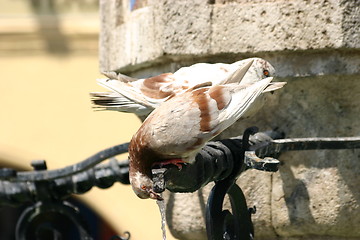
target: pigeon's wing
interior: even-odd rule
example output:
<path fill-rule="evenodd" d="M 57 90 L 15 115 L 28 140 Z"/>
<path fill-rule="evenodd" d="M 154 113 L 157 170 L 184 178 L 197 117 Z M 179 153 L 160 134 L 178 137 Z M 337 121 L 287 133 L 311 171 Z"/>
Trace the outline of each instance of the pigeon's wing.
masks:
<path fill-rule="evenodd" d="M 220 82 L 228 76 L 229 72 L 228 68 L 229 64 L 218 63 L 216 64 L 202 63 L 198 63 L 187 67 L 183 67 L 178 70 L 174 72 L 174 76 L 179 79 L 187 80 L 189 82 L 189 86 L 191 87 L 195 86 L 204 82 L 211 82 L 215 85 L 219 84 Z"/>
<path fill-rule="evenodd" d="M 139 130 L 146 139 L 149 144 L 150 148 L 168 158 L 180 157 L 188 161 L 192 161 L 195 155 L 202 146 L 208 141 L 235 122 L 251 105 L 255 100 L 271 82 L 272 78 L 267 78 L 246 87 L 235 84 L 219 85 L 208 87 L 202 87 L 189 90 L 170 99 L 152 112 Z"/>
<path fill-rule="evenodd" d="M 212 82 L 213 85 L 217 85 L 229 83 L 233 81 L 237 82 L 239 79 L 229 78 L 230 75 L 234 74 L 237 70 L 241 70 L 242 74 L 241 79 L 242 79 L 252 65 L 253 59 L 247 59 L 239 61 L 234 64 L 217 63 L 213 64 L 205 63 L 199 63 L 186 67 L 181 68 L 174 73 L 174 76 L 180 79 L 187 79 L 191 87 L 195 86 L 204 82 Z"/>

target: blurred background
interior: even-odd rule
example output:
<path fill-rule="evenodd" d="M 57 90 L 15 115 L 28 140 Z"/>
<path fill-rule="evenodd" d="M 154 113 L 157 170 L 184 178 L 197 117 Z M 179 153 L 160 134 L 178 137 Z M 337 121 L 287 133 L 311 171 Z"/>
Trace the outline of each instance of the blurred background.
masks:
<path fill-rule="evenodd" d="M 0 167 L 11 167 L 21 170 L 30 170 L 30 160 L 45 159 L 49 169 L 60 168 L 77 162 L 105 148 L 128 141 L 140 125 L 140 121 L 133 115 L 114 112 L 96 112 L 92 110 L 89 95 L 90 91 L 104 91 L 96 83 L 95 79 L 101 77 L 98 65 L 98 41 L 99 27 L 98 0 L 0 0 L 0 143 Z M 132 240 L 143 239 L 161 239 L 160 215 L 155 202 L 137 199 L 129 186 L 116 184 L 107 190 L 93 189 L 89 192 L 76 198 L 88 211 L 96 226 L 98 239 L 106 239 L 114 233 L 121 234 L 125 231 L 130 231 Z M 0 211 L 0 239 L 14 239 L 13 230 L 20 210 L 2 207 Z"/>

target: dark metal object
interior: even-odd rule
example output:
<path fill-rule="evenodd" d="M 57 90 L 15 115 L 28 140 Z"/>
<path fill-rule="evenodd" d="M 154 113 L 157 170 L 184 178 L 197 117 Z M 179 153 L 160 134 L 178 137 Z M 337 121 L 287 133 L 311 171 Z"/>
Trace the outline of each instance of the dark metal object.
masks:
<path fill-rule="evenodd" d="M 165 189 L 165 179 L 164 174 L 167 169 L 165 168 L 161 168 L 159 169 L 153 169 L 152 172 L 153 177 L 152 178 L 154 184 L 153 186 L 153 190 L 157 193 L 162 193 Z"/>
<path fill-rule="evenodd" d="M 17 171 L 13 169 L 9 168 L 1 168 L 0 171 L 0 179 L 11 179 L 15 177 L 16 177 L 17 173 Z"/>
<path fill-rule="evenodd" d="M 165 178 L 166 188 L 173 192 L 193 192 L 204 186 L 208 183 L 214 181 L 218 181 L 224 179 L 230 175 L 234 166 L 234 159 L 238 158 L 239 152 L 236 150 L 241 148 L 241 139 L 234 139 L 230 140 L 224 140 L 208 143 L 200 152 L 196 157 L 196 160 L 194 164 L 188 164 L 183 166 L 181 170 L 175 167 L 169 168 L 165 173 Z M 236 154 L 233 157 L 232 154 Z"/>
<path fill-rule="evenodd" d="M 267 157 L 263 159 L 259 158 L 256 154 L 255 151 L 246 151 L 244 156 L 245 158 L 244 160 L 248 168 L 251 168 L 264 171 L 275 172 L 278 170 L 279 160 L 275 159 L 276 158 Z"/>
<path fill-rule="evenodd" d="M 277 169 L 280 161 L 274 158 L 279 157 L 281 153 L 288 151 L 295 151 L 314 150 L 329 149 L 333 150 L 340 149 L 351 149 L 360 148 L 360 137 L 340 137 L 338 138 L 302 138 L 280 139 L 269 139 L 265 141 L 259 142 L 249 147 L 250 151 L 245 152 L 245 162 L 249 168 L 254 168 L 259 170 L 272 171 L 272 172 L 277 171 Z M 264 156 L 273 156 L 271 157 L 266 157 Z M 265 157 L 264 159 L 261 157 Z"/>
<path fill-rule="evenodd" d="M 16 240 L 24 240 L 31 239 L 42 240 L 53 239 L 57 240 L 66 239 L 73 239 L 71 238 L 80 239 L 91 240 L 93 239 L 90 234 L 85 221 L 82 218 L 78 210 L 68 202 L 54 199 L 51 195 L 47 194 L 50 185 L 48 181 L 35 181 L 33 186 L 37 194 L 35 195 L 36 201 L 34 205 L 29 207 L 24 210 L 17 223 L 16 230 Z M 47 169 L 46 162 L 43 160 L 36 160 L 31 163 L 35 171 L 43 171 Z"/>
<path fill-rule="evenodd" d="M 13 181 L 25 182 L 26 181 L 55 180 L 53 179 L 61 178 L 75 174 L 91 168 L 101 162 L 107 159 L 115 156 L 119 154 L 127 152 L 128 147 L 128 143 L 118 145 L 114 146 L 101 151 L 86 159 L 78 163 L 61 169 L 53 170 L 47 170 L 32 172 L 27 171 L 25 172 L 17 172 L 17 176 L 10 179 Z"/>
<path fill-rule="evenodd" d="M 209 240 L 232 239 L 230 240 L 247 239 L 253 239 L 254 234 L 254 230 L 251 218 L 251 212 L 247 207 L 245 196 L 239 186 L 230 182 L 218 182 L 213 188 L 209 196 L 206 211 L 206 224 L 207 236 Z M 228 195 L 231 206 L 231 211 L 222 209 L 224 199 L 226 194 Z"/>
<path fill-rule="evenodd" d="M 107 163 L 95 166 L 93 166 L 108 158 L 126 152 L 127 144 L 123 144 L 104 150 L 77 164 L 57 170 L 47 171 L 46 162 L 43 160 L 36 160 L 31 163 L 35 171 L 31 172 L 17 172 L 11 169 L 1 169 L 0 176 L 0 194 L 0 205 L 20 205 L 29 202 L 35 203 L 26 209 L 25 209 L 18 221 L 16 231 L 16 240 L 35 239 L 93 239 L 90 234 L 85 222 L 81 217 L 79 212 L 73 205 L 61 200 L 68 197 L 73 193 L 83 193 L 88 191 L 94 186 L 105 188 L 112 186 L 114 182 L 121 182 L 125 184 L 129 184 L 129 178 L 128 161 L 119 162 L 114 158 Z M 118 237 L 118 239 L 130 239 L 130 233 L 126 238 Z"/>
<path fill-rule="evenodd" d="M 89 230 L 86 223 L 79 213 L 78 209 L 66 201 L 61 201 L 57 202 L 39 202 L 29 207 L 23 212 L 18 221 L 16 228 L 16 240 L 24 240 L 33 239 L 42 240 L 53 239 L 57 240 L 66 239 L 78 239 L 91 240 L 93 239 L 89 233 Z"/>
<path fill-rule="evenodd" d="M 249 147 L 249 136 L 254 134 L 259 130 L 254 127 L 252 128 L 248 128 L 244 133 L 241 148 L 235 148 L 234 150 L 238 149 L 237 152 L 230 155 L 228 157 L 238 156 L 239 158 L 233 160 L 234 166 L 230 175 L 224 179 L 216 182 L 210 193 L 206 207 L 206 222 L 207 236 L 209 240 L 218 240 L 222 239 L 240 240 L 240 239 L 249 240 L 253 239 L 254 235 L 254 230 L 251 218 L 251 214 L 247 206 L 245 197 L 240 187 L 236 184 L 236 180 L 245 168 L 244 160 L 245 156 L 245 152 Z M 223 204 L 226 193 L 229 197 L 231 208 L 231 212 L 228 210 L 223 210 Z"/>
<path fill-rule="evenodd" d="M 5 205 L 18 206 L 30 202 L 36 203 L 38 201 L 46 199 L 55 200 L 60 200 L 70 196 L 72 194 L 81 194 L 87 192 L 94 186 L 101 188 L 109 188 L 116 182 L 120 182 L 124 184 L 129 184 L 129 178 L 128 161 L 123 161 L 119 162 L 114 158 L 107 163 L 96 166 L 94 168 L 65 177 L 59 178 L 54 180 L 42 181 L 15 182 L 7 180 L 0 180 L 0 206 Z"/>
<path fill-rule="evenodd" d="M 244 168 L 252 168 L 265 171 L 277 171 L 279 161 L 275 159 L 268 159 L 270 158 L 261 159 L 249 151 L 244 152 L 242 142 L 247 142 L 242 136 L 234 138 L 210 142 L 205 146 L 203 148 L 196 157 L 196 160 L 194 164 L 187 164 L 180 170 L 176 167 L 170 167 L 164 172 L 166 188 L 173 192 L 193 192 L 204 186 L 209 182 L 222 180 L 228 177 L 232 174 L 234 168 L 237 168 L 236 164 L 241 163 L 245 153 L 245 163 Z M 282 137 L 283 135 L 273 131 L 261 132 L 253 135 L 249 135 L 248 143 L 246 147 L 250 148 L 255 144 L 260 144 L 261 146 L 272 141 L 272 138 Z M 254 131 L 256 129 L 250 128 Z M 187 176 L 193 176 L 190 178 Z"/>
<path fill-rule="evenodd" d="M 360 148 L 360 137 L 334 138 L 323 138 L 277 139 L 285 136 L 274 131 L 253 134 L 257 128 L 250 128 L 244 134 L 244 138 L 240 137 L 208 143 L 197 156 L 194 164 L 185 165 L 181 170 L 177 168 L 161 169 L 153 169 L 155 192 L 162 192 L 166 188 L 174 192 L 191 192 L 195 191 L 212 181 L 217 182 L 209 197 L 207 215 L 210 220 L 207 222 L 209 239 L 252 239 L 254 234 L 250 215 L 256 211 L 255 207 L 248 209 L 242 191 L 235 183 L 240 173 L 250 168 L 266 171 L 277 171 L 279 165 L 278 156 L 285 151 L 325 149 L 347 149 Z M 31 162 L 36 171 L 26 172 L 18 172 L 12 169 L 0 169 L 0 205 L 20 205 L 29 202 L 35 204 L 25 211 L 18 225 L 18 239 L 27 234 L 30 224 L 40 217 L 57 214 L 63 218 L 68 218 L 78 227 L 78 231 L 86 240 L 87 234 L 85 226 L 77 217 L 78 213 L 76 209 L 63 200 L 74 193 L 79 194 L 87 192 L 94 186 L 105 188 L 112 186 L 114 182 L 129 184 L 128 161 L 118 162 L 114 157 L 106 164 L 98 164 L 105 160 L 127 151 L 128 144 L 124 143 L 104 150 L 77 164 L 56 170 L 46 170 L 46 163 L 42 160 Z M 56 240 L 62 233 L 54 226 L 41 224 L 36 227 L 39 234 L 49 234 Z M 222 210 L 223 202 L 225 195 L 229 195 L 232 211 Z M 113 239 L 129 239 L 130 235 L 124 238 L 115 235 Z"/>
<path fill-rule="evenodd" d="M 265 143 L 255 145 L 249 148 L 256 151 L 257 155 L 261 157 L 266 156 L 278 156 L 280 153 L 288 151 L 310 150 L 331 149 L 333 150 L 338 149 L 351 149 L 360 148 L 360 137 L 341 137 L 337 138 L 297 138 L 283 139 L 271 140 Z"/>

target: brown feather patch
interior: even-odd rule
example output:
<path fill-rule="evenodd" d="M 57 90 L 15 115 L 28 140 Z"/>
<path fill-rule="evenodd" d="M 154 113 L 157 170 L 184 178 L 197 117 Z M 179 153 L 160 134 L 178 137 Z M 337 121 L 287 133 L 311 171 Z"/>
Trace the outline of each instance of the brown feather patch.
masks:
<path fill-rule="evenodd" d="M 140 90 L 148 97 L 159 99 L 165 98 L 173 94 L 173 91 L 164 91 L 160 90 L 164 83 L 168 83 L 174 81 L 172 77 L 173 73 L 163 73 L 165 74 L 160 74 L 160 75 L 145 79 L 143 83 L 143 85 Z"/>
<path fill-rule="evenodd" d="M 156 162 L 161 161 L 162 158 L 161 155 L 149 147 L 149 141 L 146 129 L 147 127 L 146 122 L 151 122 L 152 116 L 146 119 L 134 136 L 133 136 L 128 149 L 130 161 L 130 171 L 131 169 L 130 175 L 135 173 L 135 171 L 138 171 L 150 177 L 151 177 L 151 166 Z"/>
<path fill-rule="evenodd" d="M 210 124 L 211 119 L 208 102 L 207 94 L 204 93 L 209 89 L 207 88 L 202 88 L 195 91 L 193 91 L 192 96 L 194 100 L 197 104 L 199 108 L 200 112 L 200 130 L 204 132 L 208 132 L 211 131 Z"/>
<path fill-rule="evenodd" d="M 215 86 L 211 88 L 210 87 L 209 93 L 210 97 L 215 100 L 217 104 L 217 108 L 220 110 L 221 110 L 228 104 L 228 100 L 224 96 L 223 86 Z"/>
<path fill-rule="evenodd" d="M 144 80 L 144 86 L 151 89 L 158 89 L 161 85 L 163 83 L 169 82 L 169 77 L 173 74 L 171 73 L 165 73 L 157 76 L 151 77 Z"/>

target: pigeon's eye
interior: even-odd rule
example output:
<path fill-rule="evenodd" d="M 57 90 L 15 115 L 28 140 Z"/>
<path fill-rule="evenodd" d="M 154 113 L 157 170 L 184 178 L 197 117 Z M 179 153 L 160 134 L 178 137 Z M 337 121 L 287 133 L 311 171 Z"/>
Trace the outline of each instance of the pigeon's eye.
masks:
<path fill-rule="evenodd" d="M 142 190 L 146 190 L 146 186 L 145 185 L 141 185 L 140 187 Z"/>
<path fill-rule="evenodd" d="M 264 70 L 263 73 L 267 78 L 269 75 L 269 71 L 268 70 Z"/>

